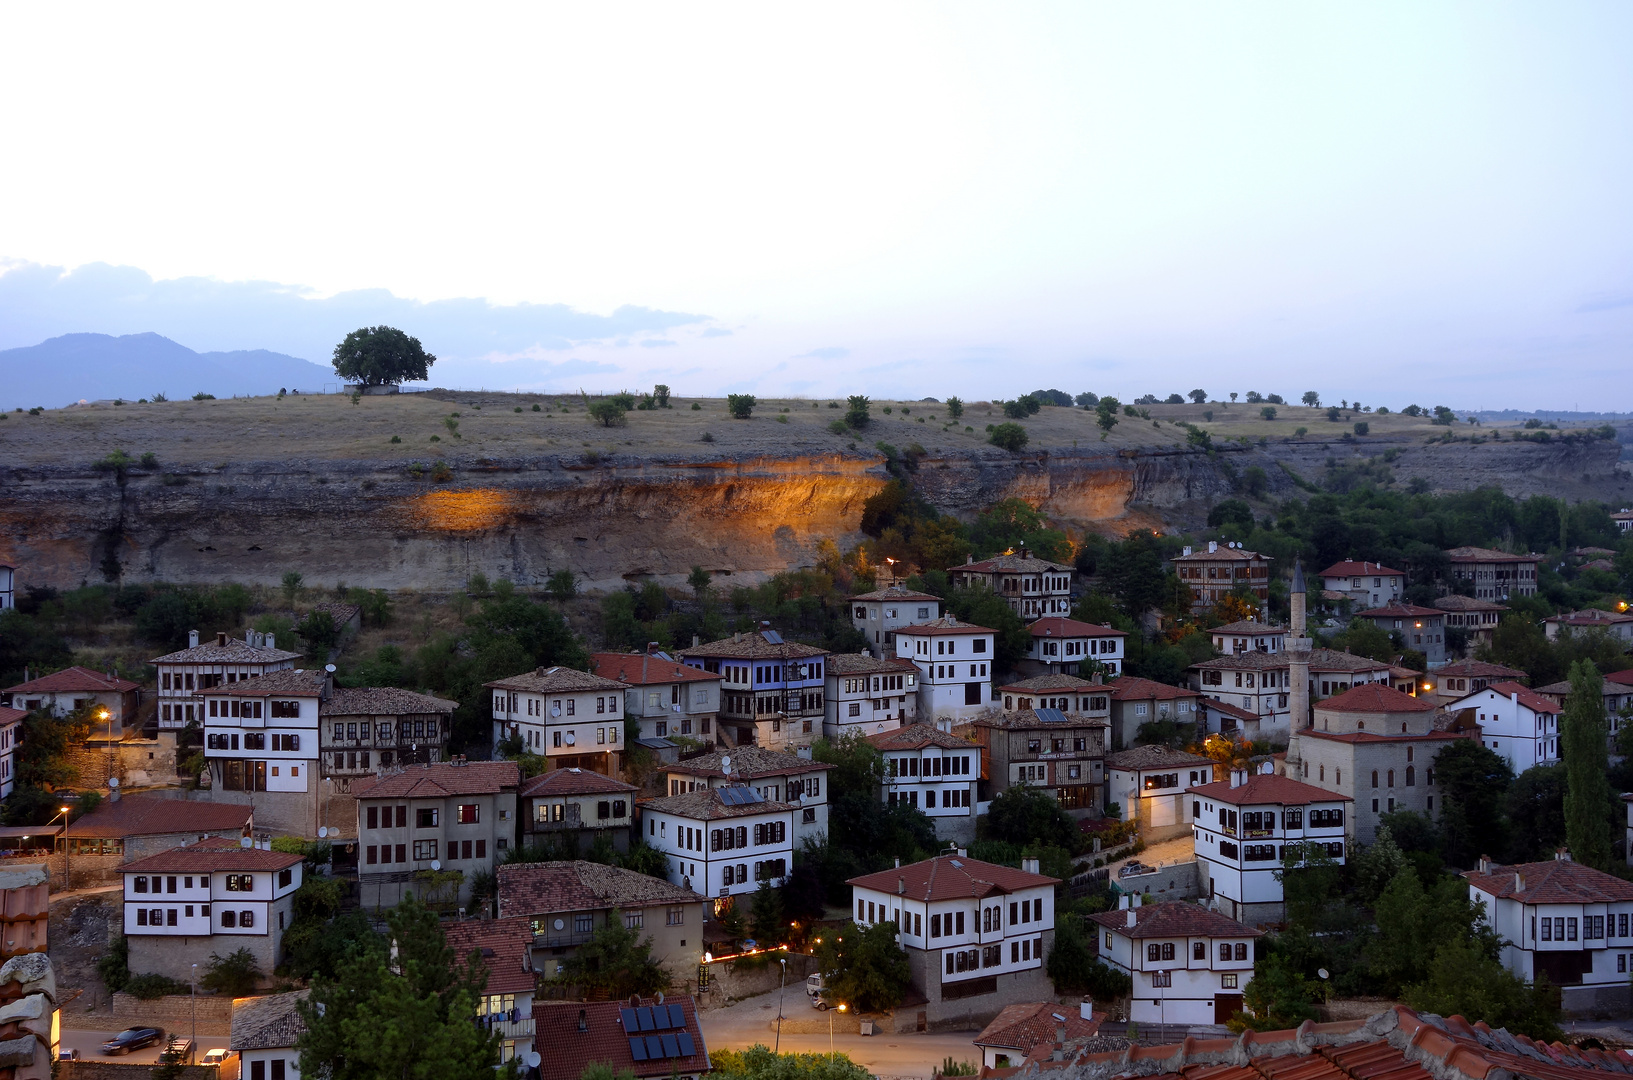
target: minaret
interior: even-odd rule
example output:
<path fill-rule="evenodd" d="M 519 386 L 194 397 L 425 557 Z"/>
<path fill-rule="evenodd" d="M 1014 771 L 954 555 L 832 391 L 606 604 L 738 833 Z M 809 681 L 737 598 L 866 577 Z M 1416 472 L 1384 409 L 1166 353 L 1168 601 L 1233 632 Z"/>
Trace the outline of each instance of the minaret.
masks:
<path fill-rule="evenodd" d="M 1293 571 L 1290 595 L 1290 631 L 1287 647 L 1289 666 L 1289 706 L 1290 738 L 1286 761 L 1286 775 L 1302 780 L 1302 767 L 1299 749 L 1299 731 L 1310 722 L 1309 693 L 1309 665 L 1313 641 L 1307 636 L 1306 619 L 1306 588 L 1301 562 L 1296 559 Z"/>

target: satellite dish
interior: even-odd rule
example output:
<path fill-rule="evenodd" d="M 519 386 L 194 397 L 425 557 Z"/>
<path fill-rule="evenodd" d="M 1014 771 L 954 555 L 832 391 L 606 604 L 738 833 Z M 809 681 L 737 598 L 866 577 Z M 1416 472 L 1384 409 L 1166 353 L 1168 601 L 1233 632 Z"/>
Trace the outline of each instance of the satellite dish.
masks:
<path fill-rule="evenodd" d="M 731 767 L 731 759 L 729 755 L 727 756 L 723 756 L 721 760 L 721 768 L 723 772 L 729 775 Z"/>
<path fill-rule="evenodd" d="M 552 706 L 551 715 L 558 718 L 561 714 L 561 708 L 558 702 Z"/>
<path fill-rule="evenodd" d="M 431 865 L 431 869 L 434 871 L 440 871 L 441 867 L 441 863 L 440 860 L 432 860 Z"/>
<path fill-rule="evenodd" d="M 524 1057 L 525 1061 L 530 1068 L 538 1068 L 542 1060 L 541 1055 L 536 1051 L 529 1051 Z"/>
<path fill-rule="evenodd" d="M 574 731 L 568 731 L 565 736 L 565 743 L 570 746 L 575 745 L 576 741 L 576 737 Z"/>
<path fill-rule="evenodd" d="M 1329 971 L 1323 967 L 1318 969 L 1318 975 L 1321 979 L 1325 980 L 1329 978 Z"/>
<path fill-rule="evenodd" d="M 253 846 L 253 839 L 250 837 L 240 837 L 240 844 L 241 848 L 249 848 Z"/>
<path fill-rule="evenodd" d="M 327 673 L 332 674 L 336 671 L 336 666 L 332 664 L 327 664 L 324 669 Z"/>
<path fill-rule="evenodd" d="M 110 776 L 107 781 L 108 785 L 111 789 L 117 789 L 120 783 L 118 777 L 114 776 Z"/>
<path fill-rule="evenodd" d="M 564 930 L 565 924 L 564 919 L 558 918 L 554 920 L 553 926 L 555 930 L 560 931 Z"/>
<path fill-rule="evenodd" d="M 324 838 L 329 835 L 329 831 L 327 827 L 320 826 L 319 831 L 320 838 Z"/>

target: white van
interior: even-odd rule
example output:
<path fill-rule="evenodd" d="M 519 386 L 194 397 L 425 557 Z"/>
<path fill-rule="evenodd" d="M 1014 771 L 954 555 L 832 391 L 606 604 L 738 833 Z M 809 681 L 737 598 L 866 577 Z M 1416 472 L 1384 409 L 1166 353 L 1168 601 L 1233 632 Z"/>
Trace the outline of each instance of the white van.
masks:
<path fill-rule="evenodd" d="M 813 996 L 819 995 L 825 988 L 822 973 L 816 973 L 808 976 L 805 982 L 805 989 L 807 994 Z"/>

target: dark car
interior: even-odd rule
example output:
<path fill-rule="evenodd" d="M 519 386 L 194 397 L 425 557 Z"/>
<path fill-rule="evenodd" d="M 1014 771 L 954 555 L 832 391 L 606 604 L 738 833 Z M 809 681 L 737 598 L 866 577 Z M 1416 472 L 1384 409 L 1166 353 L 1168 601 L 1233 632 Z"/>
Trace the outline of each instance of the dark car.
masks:
<path fill-rule="evenodd" d="M 139 1027 L 123 1030 L 102 1045 L 102 1052 L 109 1055 L 118 1054 L 154 1044 L 165 1039 L 163 1030 L 151 1027 Z"/>

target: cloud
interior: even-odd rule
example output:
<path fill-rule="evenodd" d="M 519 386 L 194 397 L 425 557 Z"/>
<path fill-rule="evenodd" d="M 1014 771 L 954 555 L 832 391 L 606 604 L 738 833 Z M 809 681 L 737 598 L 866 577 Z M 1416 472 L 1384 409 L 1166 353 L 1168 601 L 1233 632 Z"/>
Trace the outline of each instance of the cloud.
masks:
<path fill-rule="evenodd" d="M 624 305 L 605 315 L 579 311 L 563 304 L 494 304 L 483 298 L 457 298 L 424 302 L 397 297 L 383 289 L 357 290 L 319 298 L 303 287 L 264 281 L 229 282 L 197 277 L 156 281 L 140 268 L 94 263 L 72 269 L 25 262 L 0 265 L 0 349 L 34 344 L 68 332 L 98 332 L 118 335 L 154 331 L 199 351 L 262 348 L 325 363 L 345 334 L 362 325 L 390 324 L 412 334 L 441 359 L 467 359 L 540 350 L 559 351 L 628 335 L 660 333 L 709 321 L 707 316 Z"/>
<path fill-rule="evenodd" d="M 1633 306 L 1633 293 L 1603 293 L 1596 296 L 1574 309 L 1576 313 L 1593 313 L 1618 309 Z"/>
<path fill-rule="evenodd" d="M 842 359 L 850 355 L 850 349 L 836 346 L 830 346 L 813 350 L 807 353 L 796 356 L 795 359 L 811 359 L 834 360 Z"/>
<path fill-rule="evenodd" d="M 734 331 L 719 327 L 709 327 L 702 332 L 701 336 L 707 338 L 731 336 Z"/>
<path fill-rule="evenodd" d="M 677 346 L 678 343 L 672 340 L 664 339 L 645 339 L 638 343 L 643 347 L 647 348 L 670 347 Z"/>

